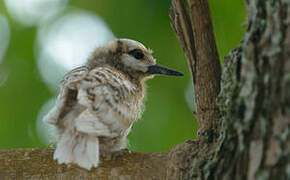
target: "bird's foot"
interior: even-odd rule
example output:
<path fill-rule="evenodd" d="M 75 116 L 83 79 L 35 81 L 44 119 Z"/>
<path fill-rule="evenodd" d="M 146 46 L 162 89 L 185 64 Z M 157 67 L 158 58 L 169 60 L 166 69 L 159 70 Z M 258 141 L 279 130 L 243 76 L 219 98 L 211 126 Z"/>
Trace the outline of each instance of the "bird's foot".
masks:
<path fill-rule="evenodd" d="M 119 152 L 127 153 L 131 153 L 131 151 L 127 148 L 123 148 L 122 150 L 121 148 Z"/>
<path fill-rule="evenodd" d="M 110 160 L 115 159 L 121 156 L 131 153 L 131 151 L 129 149 L 125 148 L 124 149 L 120 149 L 119 151 L 108 152 L 104 152 L 100 153 L 101 158 L 104 160 Z"/>
<path fill-rule="evenodd" d="M 127 155 L 128 154 L 132 152 L 128 149 L 126 148 L 123 149 L 118 150 L 120 151 L 116 151 L 112 152 L 112 158 L 116 159 L 117 158 L 121 156 Z"/>
<path fill-rule="evenodd" d="M 112 158 L 112 153 L 110 152 L 102 152 L 101 154 L 100 152 L 100 157 L 104 160 L 111 160 Z"/>

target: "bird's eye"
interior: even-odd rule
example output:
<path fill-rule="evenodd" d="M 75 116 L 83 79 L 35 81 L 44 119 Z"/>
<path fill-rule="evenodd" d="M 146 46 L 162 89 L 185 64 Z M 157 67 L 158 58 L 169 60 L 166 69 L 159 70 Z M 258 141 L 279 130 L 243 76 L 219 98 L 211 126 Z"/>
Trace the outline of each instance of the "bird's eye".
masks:
<path fill-rule="evenodd" d="M 144 57 L 144 55 L 141 50 L 137 49 L 135 49 L 131 51 L 128 53 L 137 59 L 143 59 Z"/>

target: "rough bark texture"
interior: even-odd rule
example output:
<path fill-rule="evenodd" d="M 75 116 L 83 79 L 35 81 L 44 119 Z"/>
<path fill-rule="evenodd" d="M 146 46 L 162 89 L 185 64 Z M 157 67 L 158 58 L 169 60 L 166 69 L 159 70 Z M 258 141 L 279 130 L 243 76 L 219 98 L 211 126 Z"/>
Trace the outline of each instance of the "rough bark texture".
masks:
<path fill-rule="evenodd" d="M 165 168 L 167 160 L 167 153 L 136 153 L 124 152 L 120 154 L 116 154 L 110 157 L 103 159 L 99 167 L 90 171 L 74 166 L 68 167 L 65 165 L 58 165 L 53 159 L 53 149 L 19 149 L 15 150 L 0 151 L 0 179 L 6 180 L 23 179 L 36 179 L 34 180 L 45 179 L 49 180 L 53 179 L 72 180 L 74 179 L 79 180 L 97 179 L 104 180 L 113 180 L 117 179 L 126 180 L 134 179 L 139 180 L 144 180 L 153 179 L 151 180 L 165 179 L 166 170 Z"/>
<path fill-rule="evenodd" d="M 195 0 L 193 1 L 189 1 L 191 12 L 191 20 L 194 32 L 196 53 L 197 53 L 196 67 L 196 71 L 195 76 L 196 81 L 194 85 L 195 98 L 197 106 L 197 119 L 199 123 L 199 132 L 204 132 L 208 133 L 210 129 L 215 129 L 220 118 L 219 110 L 216 104 L 216 99 L 220 91 L 220 86 L 221 68 L 214 35 L 212 22 L 211 22 L 209 6 L 207 0 Z"/>
<path fill-rule="evenodd" d="M 122 153 L 106 159 L 101 163 L 100 167 L 89 172 L 75 166 L 69 167 L 58 165 L 52 159 L 52 149 L 27 149 L 0 151 L 0 179 L 116 179 L 163 179 L 251 179 L 290 179 L 290 27 L 290 0 L 246 0 L 248 11 L 248 30 L 241 44 L 226 57 L 224 61 L 221 83 L 221 91 L 217 99 L 219 110 L 217 110 L 214 102 L 219 90 L 219 67 L 216 49 L 212 31 L 212 27 L 206 0 L 188 0 L 188 4 L 183 0 L 172 0 L 173 5 L 170 14 L 173 28 L 179 39 L 187 57 L 195 86 L 195 96 L 200 108 L 197 113 L 202 132 L 198 141 L 188 141 L 175 147 L 168 152 L 158 153 Z M 220 135 L 215 139 L 216 131 Z M 208 74 L 198 74 L 205 72 Z"/>
<path fill-rule="evenodd" d="M 290 81 L 289 77 L 290 69 L 290 32 L 289 25 L 290 21 L 289 1 L 273 1 L 269 0 L 259 1 L 247 1 L 247 6 L 250 13 L 248 17 L 249 27 L 244 39 L 239 48 L 235 50 L 232 54 L 225 62 L 222 85 L 223 88 L 219 98 L 219 103 L 223 113 L 223 132 L 220 138 L 220 145 L 216 152 L 213 161 L 208 163 L 208 177 L 214 177 L 217 179 L 290 179 L 290 112 Z"/>
<path fill-rule="evenodd" d="M 212 133 L 212 130 L 215 130 L 220 118 L 219 110 L 216 104 L 216 99 L 220 91 L 220 85 L 221 69 L 214 35 L 213 31 L 213 27 L 210 16 L 209 6 L 207 0 L 193 0 L 189 1 L 191 11 L 189 12 L 185 0 L 172 0 L 172 7 L 170 10 L 171 24 L 175 32 L 181 43 L 188 60 L 192 76 L 194 87 L 195 100 L 197 105 L 197 118 L 199 126 L 199 133 L 206 133 L 204 134 Z M 188 15 L 191 13 L 191 16 Z"/>

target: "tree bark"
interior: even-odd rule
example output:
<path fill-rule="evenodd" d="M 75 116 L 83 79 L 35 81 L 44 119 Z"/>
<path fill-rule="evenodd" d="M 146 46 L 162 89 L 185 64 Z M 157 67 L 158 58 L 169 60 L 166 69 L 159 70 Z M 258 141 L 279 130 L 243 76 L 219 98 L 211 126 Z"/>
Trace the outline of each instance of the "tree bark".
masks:
<path fill-rule="evenodd" d="M 200 139 L 195 141 L 190 140 L 175 147 L 168 152 L 158 153 L 130 153 L 126 152 L 118 153 L 104 159 L 98 168 L 88 171 L 75 166 L 68 167 L 64 165 L 58 165 L 52 159 L 52 149 L 25 149 L 0 151 L 0 179 L 124 179 L 128 180 L 135 179 L 219 179 L 290 179 L 290 30 L 289 26 L 290 20 L 290 0 L 245 0 L 248 10 L 248 29 L 241 44 L 224 59 L 222 75 L 220 80 L 220 71 L 207 0 L 188 0 L 188 4 L 183 0 L 172 0 L 173 5 L 170 14 L 173 28 L 186 54 L 190 70 L 192 74 L 195 87 L 195 96 L 198 106 L 197 116 L 200 126 Z"/>
<path fill-rule="evenodd" d="M 0 180 L 29 179 L 36 179 L 34 180 L 45 179 L 49 180 L 53 179 L 70 180 L 76 179 L 77 180 L 99 179 L 103 180 L 108 179 L 122 179 L 127 180 L 134 179 L 147 180 L 149 176 L 152 179 L 164 179 L 164 174 L 166 174 L 166 169 L 164 169 L 167 161 L 167 153 L 136 153 L 124 152 L 115 154 L 110 157 L 103 158 L 98 168 L 93 169 L 90 171 L 80 168 L 77 166 L 73 165 L 69 167 L 65 165 L 58 165 L 56 161 L 53 160 L 53 149 L 18 149 L 12 150 L 0 151 Z"/>
<path fill-rule="evenodd" d="M 289 26 L 290 14 L 289 8 L 290 2 L 286 1 L 256 0 L 258 1 L 246 1 L 249 14 L 248 19 L 249 27 L 241 46 L 235 50 L 225 62 L 222 85 L 223 89 L 219 97 L 219 103 L 224 115 L 223 118 L 223 132 L 220 137 L 220 146 L 217 150 L 212 163 L 208 169 L 209 177 L 214 177 L 220 179 L 290 179 L 290 102 L 290 81 L 289 77 L 290 73 L 290 30 Z"/>
<path fill-rule="evenodd" d="M 220 85 L 221 69 L 214 35 L 212 22 L 211 21 L 208 1 L 194 0 L 196 1 L 189 1 L 191 12 L 190 18 L 187 6 L 185 0 L 172 0 L 172 7 L 170 10 L 171 24 L 175 32 L 181 43 L 188 60 L 194 86 L 195 99 L 197 106 L 197 118 L 199 126 L 199 134 L 213 134 L 212 130 L 216 130 L 217 125 L 220 118 L 219 110 L 216 104 L 216 99 L 220 91 Z"/>

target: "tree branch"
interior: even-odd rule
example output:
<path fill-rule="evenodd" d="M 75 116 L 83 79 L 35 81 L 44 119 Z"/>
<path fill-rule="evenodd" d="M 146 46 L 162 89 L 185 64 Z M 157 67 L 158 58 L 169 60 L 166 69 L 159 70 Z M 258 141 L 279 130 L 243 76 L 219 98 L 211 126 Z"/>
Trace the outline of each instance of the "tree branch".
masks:
<path fill-rule="evenodd" d="M 187 60 L 192 77 L 193 83 L 195 83 L 195 62 L 197 58 L 194 42 L 194 37 L 189 15 L 187 9 L 186 4 L 184 0 L 173 0 L 172 2 L 172 6 L 169 11 L 170 19 L 171 17 L 171 25 L 178 38 L 185 53 L 187 57 Z"/>
<path fill-rule="evenodd" d="M 199 125 L 199 132 L 209 132 L 208 130 L 216 129 L 216 127 L 220 118 L 220 114 L 216 104 L 216 99 L 220 91 L 220 84 L 221 70 L 212 24 L 210 16 L 210 12 L 207 0 L 189 0 L 190 10 L 191 16 L 189 16 L 185 0 L 172 0 L 172 7 L 170 10 L 171 24 L 180 42 L 187 57 L 194 84 L 195 99 L 197 106 L 197 117 Z"/>
<path fill-rule="evenodd" d="M 140 180 L 155 179 L 157 180 L 165 178 L 167 158 L 167 152 L 161 153 L 136 153 L 124 152 L 121 154 L 117 154 L 110 158 L 102 159 L 99 168 L 94 168 L 90 171 L 80 168 L 74 165 L 70 167 L 63 165 L 58 165 L 56 161 L 53 160 L 53 149 L 17 149 L 15 150 L 4 150 L 0 151 L 0 179 L 6 179 L 4 180 L 15 179 L 60 179 L 64 180 L 66 179 L 70 180 L 77 179 L 100 179 L 104 180 L 109 179 L 113 179 Z"/>

